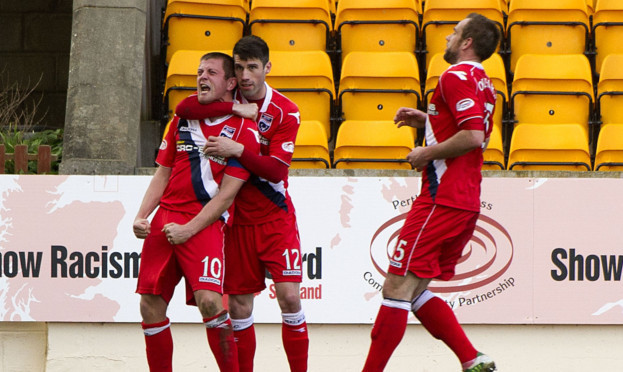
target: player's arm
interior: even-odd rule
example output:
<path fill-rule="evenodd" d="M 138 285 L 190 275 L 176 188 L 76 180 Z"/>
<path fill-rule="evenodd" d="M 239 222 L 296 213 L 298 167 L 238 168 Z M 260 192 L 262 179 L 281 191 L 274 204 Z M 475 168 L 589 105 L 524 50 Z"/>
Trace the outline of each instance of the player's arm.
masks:
<path fill-rule="evenodd" d="M 419 110 L 412 108 L 404 107 L 400 107 L 396 113 L 394 118 L 394 122 L 396 123 L 398 128 L 404 126 L 410 126 L 416 128 L 424 128 L 427 118 L 427 114 Z"/>
<path fill-rule="evenodd" d="M 477 148 L 481 147 L 485 139 L 484 131 L 480 130 L 467 130 L 461 130 L 447 140 L 437 144 L 424 147 L 416 147 L 407 155 L 407 159 L 413 167 L 419 170 L 423 169 L 430 161 L 441 159 L 454 158 L 465 154 Z M 482 120 L 476 117 L 474 120 Z"/>
<path fill-rule="evenodd" d="M 209 155 L 216 155 L 226 157 L 233 157 L 238 158 L 241 164 L 252 173 L 269 181 L 274 183 L 278 183 L 286 177 L 288 173 L 288 165 L 277 159 L 271 156 L 262 156 L 256 151 L 247 148 L 241 143 L 237 142 L 225 137 L 220 137 L 210 136 L 203 152 Z"/>
<path fill-rule="evenodd" d="M 171 168 L 159 166 L 156 171 L 147 189 L 138 212 L 133 223 L 133 230 L 136 237 L 142 239 L 146 238 L 150 231 L 150 224 L 147 218 L 155 209 L 158 205 L 170 178 L 171 172 Z"/>
<path fill-rule="evenodd" d="M 190 96 L 182 100 L 176 107 L 175 114 L 182 118 L 192 120 L 198 120 L 210 117 L 215 117 L 233 114 L 246 118 L 255 119 L 258 111 L 257 105 L 253 103 L 246 104 L 242 104 L 231 102 L 223 102 L 217 101 L 207 104 L 203 104 L 199 103 L 196 93 Z"/>
<path fill-rule="evenodd" d="M 180 225 L 175 223 L 171 223 L 164 225 L 163 230 L 169 240 L 172 244 L 180 244 L 185 242 L 200 231 L 218 220 L 221 216 L 232 204 L 236 195 L 246 180 L 244 180 L 224 174 L 218 193 L 208 202 L 196 216 L 184 225 Z"/>

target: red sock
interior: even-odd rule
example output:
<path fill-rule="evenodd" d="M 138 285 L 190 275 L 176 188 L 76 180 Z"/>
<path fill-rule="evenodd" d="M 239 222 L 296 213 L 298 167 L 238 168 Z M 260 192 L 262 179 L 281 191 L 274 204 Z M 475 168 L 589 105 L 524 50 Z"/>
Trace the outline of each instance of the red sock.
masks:
<path fill-rule="evenodd" d="M 250 320 L 250 324 L 239 325 L 246 328 L 240 329 L 238 325 L 247 321 L 247 319 L 243 320 L 232 319 L 232 323 L 234 328 L 234 337 L 237 349 L 238 355 L 239 368 L 240 372 L 253 372 L 254 357 L 256 348 L 256 337 L 252 317 L 248 319 Z"/>
<path fill-rule="evenodd" d="M 457 356 L 462 364 L 477 357 L 477 351 L 473 346 L 465 334 L 456 317 L 452 309 L 447 305 L 445 301 L 438 297 L 433 295 L 430 291 L 425 291 L 414 303 L 413 311 L 416 316 L 432 336 L 443 341 Z M 424 296 L 424 300 L 419 302 L 417 301 Z"/>
<path fill-rule="evenodd" d="M 406 330 L 407 320 L 410 308 L 410 302 L 386 299 L 384 299 L 372 329 L 371 336 L 372 341 L 364 367 L 362 372 L 372 372 L 383 371 L 393 352 L 400 342 Z"/>
<path fill-rule="evenodd" d="M 309 336 L 307 332 L 307 322 L 305 322 L 305 317 L 302 310 L 295 314 L 300 314 L 297 324 L 287 323 L 286 317 L 293 314 L 282 314 L 284 317 L 284 321 L 281 325 L 281 337 L 290 368 L 291 372 L 307 372 L 307 356 L 309 348 Z M 300 321 L 302 316 L 302 323 Z"/>
<path fill-rule="evenodd" d="M 214 317 L 203 319 L 206 329 L 209 345 L 221 372 L 239 372 L 238 358 L 236 346 L 234 341 L 232 325 L 227 311 L 224 311 Z"/>
<path fill-rule="evenodd" d="M 168 318 L 165 321 L 153 324 L 141 324 L 145 335 L 146 351 L 149 368 L 151 372 L 168 372 L 172 371 L 173 340 L 170 328 L 170 322 Z"/>

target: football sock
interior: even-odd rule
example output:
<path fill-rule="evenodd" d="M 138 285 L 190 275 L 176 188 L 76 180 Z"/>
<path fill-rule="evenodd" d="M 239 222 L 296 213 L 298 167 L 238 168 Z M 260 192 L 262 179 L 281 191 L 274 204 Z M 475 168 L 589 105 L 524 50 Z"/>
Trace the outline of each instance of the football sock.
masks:
<path fill-rule="evenodd" d="M 282 339 L 284 347 L 290 367 L 291 372 L 307 372 L 308 352 L 309 344 L 308 331 L 305 316 L 303 310 L 301 310 L 296 313 L 282 313 L 282 317 L 283 321 L 282 326 Z"/>
<path fill-rule="evenodd" d="M 172 371 L 173 342 L 170 327 L 170 322 L 168 318 L 165 321 L 153 324 L 141 324 L 145 336 L 146 351 L 149 368 L 151 372 L 168 372 Z"/>
<path fill-rule="evenodd" d="M 239 372 L 237 349 L 234 341 L 232 324 L 226 309 L 219 314 L 213 317 L 203 319 L 206 329 L 208 342 L 214 356 L 221 372 Z"/>
<path fill-rule="evenodd" d="M 236 345 L 238 354 L 239 368 L 240 372 L 252 372 L 253 370 L 254 357 L 256 348 L 256 340 L 253 316 L 245 319 L 231 319 L 234 333 L 234 338 Z"/>
<path fill-rule="evenodd" d="M 371 344 L 363 370 L 363 372 L 378 372 L 383 371 L 393 352 L 400 342 L 404 335 L 406 328 L 408 315 L 411 306 L 408 301 L 395 300 L 386 298 L 383 301 L 371 332 Z"/>
<path fill-rule="evenodd" d="M 477 351 L 466 336 L 453 311 L 444 300 L 436 296 L 428 290 L 426 290 L 412 302 L 412 310 L 415 315 L 432 336 L 443 341 L 457 356 L 462 364 L 473 359 L 477 356 Z"/>

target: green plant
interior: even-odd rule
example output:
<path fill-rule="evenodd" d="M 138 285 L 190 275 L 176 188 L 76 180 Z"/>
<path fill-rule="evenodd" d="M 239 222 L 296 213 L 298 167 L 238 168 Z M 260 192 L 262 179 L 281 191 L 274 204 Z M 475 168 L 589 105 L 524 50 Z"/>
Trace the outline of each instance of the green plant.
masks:
<path fill-rule="evenodd" d="M 51 146 L 51 154 L 57 156 L 57 160 L 52 162 L 51 173 L 58 174 L 58 166 L 60 162 L 62 154 L 63 138 L 63 129 L 49 129 L 41 131 L 31 131 L 27 132 L 19 130 L 14 124 L 7 127 L 0 127 L 0 143 L 4 144 L 6 153 L 13 153 L 16 145 L 28 145 L 28 153 L 37 153 L 38 149 L 40 145 L 47 145 Z M 9 160 L 5 163 L 6 173 L 15 173 L 14 160 Z M 28 169 L 28 173 L 32 174 L 36 173 L 37 165 L 35 161 L 29 161 Z"/>

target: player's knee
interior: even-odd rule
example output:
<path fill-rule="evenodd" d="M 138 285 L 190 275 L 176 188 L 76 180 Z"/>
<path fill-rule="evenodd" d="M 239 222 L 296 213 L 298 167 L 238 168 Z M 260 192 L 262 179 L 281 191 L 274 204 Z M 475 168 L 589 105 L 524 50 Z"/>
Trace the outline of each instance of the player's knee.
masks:
<path fill-rule="evenodd" d="M 156 323 L 162 321 L 166 318 L 166 313 L 167 303 L 160 296 L 150 295 L 142 295 L 140 301 L 140 312 L 144 322 L 149 324 L 150 323 Z"/>
<path fill-rule="evenodd" d="M 301 305 L 300 296 L 297 290 L 296 292 L 291 291 L 287 291 L 282 293 L 278 297 L 278 301 L 282 312 L 287 313 L 293 313 L 297 312 L 301 310 Z"/>
<path fill-rule="evenodd" d="M 203 317 L 212 317 L 218 314 L 222 309 L 222 305 L 220 299 L 214 296 L 204 295 L 202 296 L 196 296 L 195 300 L 200 311 Z"/>

